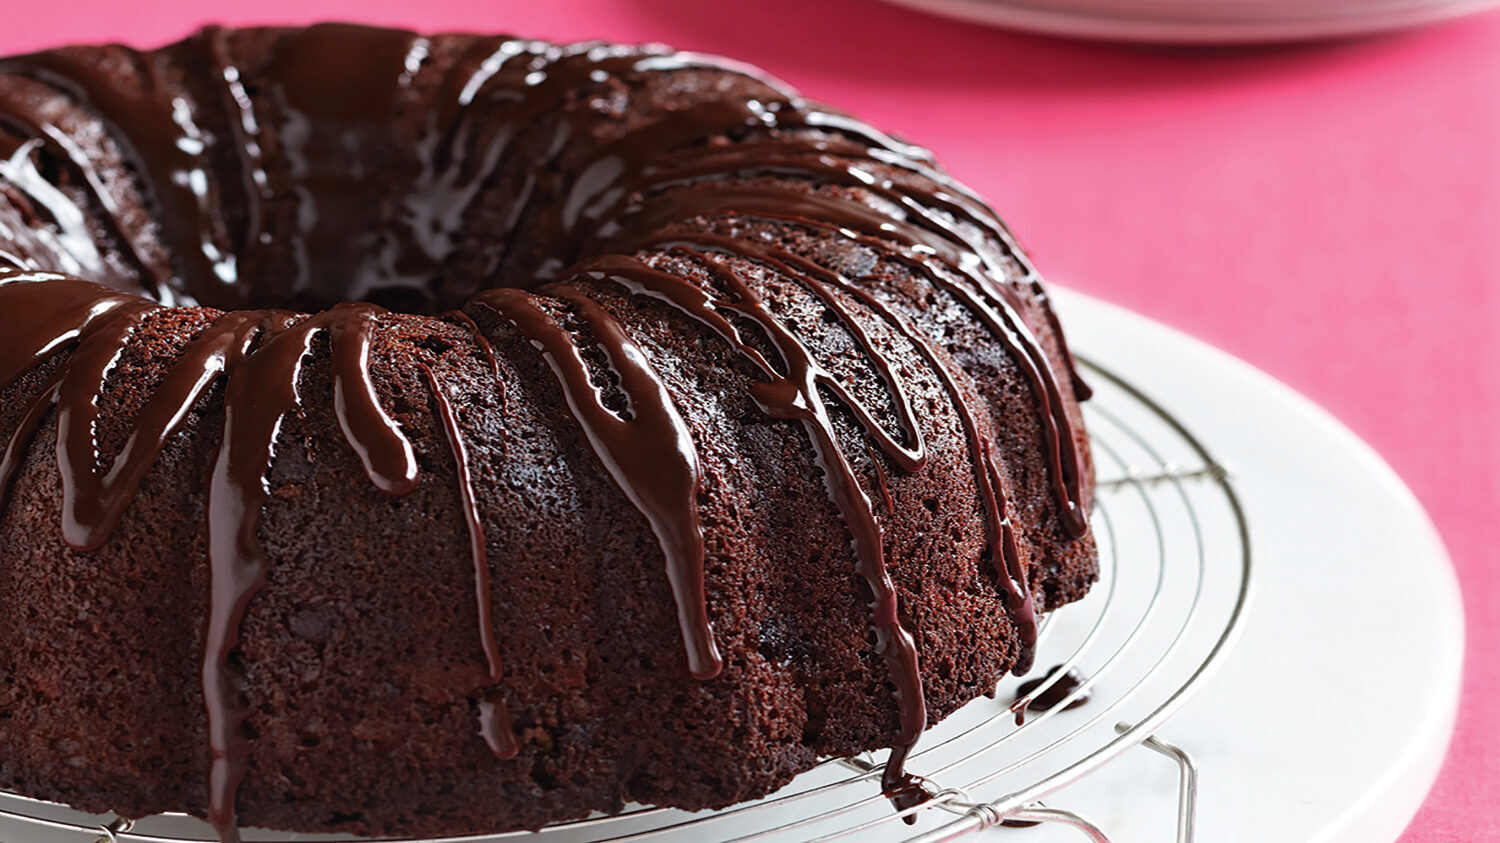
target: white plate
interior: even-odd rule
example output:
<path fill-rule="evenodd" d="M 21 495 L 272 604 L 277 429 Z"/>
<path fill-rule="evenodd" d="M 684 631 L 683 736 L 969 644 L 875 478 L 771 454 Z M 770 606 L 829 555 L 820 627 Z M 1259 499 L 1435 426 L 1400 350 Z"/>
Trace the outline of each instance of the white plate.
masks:
<path fill-rule="evenodd" d="M 1500 0 L 1268 0 L 1261 2 L 1241 0 L 1165 0 L 932 0 L 885 0 L 892 3 L 953 18 L 1056 35 L 1108 40 L 1177 43 L 1249 43 L 1315 39 L 1366 34 L 1434 22 L 1470 14 L 1500 5 Z"/>
<path fill-rule="evenodd" d="M 1320 843 L 1376 843 L 1397 839 L 1429 790 L 1446 752 L 1460 693 L 1464 613 L 1447 551 L 1414 496 L 1373 450 L 1316 405 L 1248 364 L 1142 317 L 1078 294 L 1059 290 L 1055 297 L 1074 346 L 1158 400 L 1232 470 L 1247 513 L 1255 550 L 1255 593 L 1239 643 L 1217 675 L 1160 734 L 1194 753 L 1201 770 L 1199 841 L 1316 841 Z M 1170 840 L 1171 770 L 1160 758 L 1143 751 L 1063 791 L 1049 802 L 1091 816 L 1119 842 Z M 1080 840 L 1075 831 L 993 832 L 996 843 Z M 1155 801 L 1131 804 L 1121 796 L 1142 793 L 1141 779 L 1156 781 Z"/>

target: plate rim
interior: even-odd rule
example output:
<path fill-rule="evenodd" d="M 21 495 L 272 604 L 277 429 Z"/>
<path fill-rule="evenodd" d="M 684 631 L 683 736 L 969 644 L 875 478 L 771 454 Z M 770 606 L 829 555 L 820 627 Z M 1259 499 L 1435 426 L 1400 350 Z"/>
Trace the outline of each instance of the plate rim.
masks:
<path fill-rule="evenodd" d="M 1204 16 L 1186 17 L 1164 13 L 1132 14 L 1126 9 L 1117 14 L 1076 7 L 1049 7 L 1045 0 L 881 0 L 887 4 L 961 21 L 1054 36 L 1118 42 L 1227 45 L 1319 40 L 1361 36 L 1438 23 L 1500 8 L 1500 0 L 1442 0 L 1388 5 L 1362 14 L 1349 12 L 1293 18 L 1260 18 L 1253 16 Z M 1197 4 L 1183 4 L 1183 13 Z"/>
<path fill-rule="evenodd" d="M 1380 493 L 1403 507 L 1431 562 L 1432 586 L 1442 597 L 1444 611 L 1429 612 L 1435 637 L 1444 643 L 1433 652 L 1434 687 L 1440 703 L 1408 733 L 1403 749 L 1382 774 L 1367 785 L 1360 797 L 1309 832 L 1308 843 L 1367 843 L 1378 840 L 1396 840 L 1426 800 L 1446 760 L 1462 700 L 1466 649 L 1466 616 L 1458 576 L 1443 540 L 1419 499 L 1374 447 L 1309 397 L 1252 364 L 1186 332 L 1129 309 L 1051 281 L 1047 286 L 1074 345 L 1096 357 L 1094 336 L 1116 348 L 1133 349 L 1154 358 L 1192 354 L 1215 369 L 1233 373 L 1231 378 L 1270 396 L 1359 463 L 1368 480 L 1380 483 Z M 1201 420 L 1205 406 L 1195 406 L 1157 381 L 1144 383 L 1151 395 L 1198 432 L 1212 429 Z M 1241 487 L 1245 505 L 1251 511 L 1251 543 L 1265 551 L 1263 519 L 1255 517 L 1256 495 Z M 1243 645 L 1229 654 L 1220 675 L 1232 670 L 1235 658 L 1247 650 Z M 1127 364 L 1112 366 L 1137 383 L 1143 378 Z M 1226 448 L 1207 435 L 1204 440 L 1223 458 Z M 1181 713 L 1188 716 L 1203 702 L 1200 694 Z M 1263 587 L 1269 575 L 1263 565 L 1257 576 Z M 1213 691 L 1212 679 L 1204 690 Z"/>

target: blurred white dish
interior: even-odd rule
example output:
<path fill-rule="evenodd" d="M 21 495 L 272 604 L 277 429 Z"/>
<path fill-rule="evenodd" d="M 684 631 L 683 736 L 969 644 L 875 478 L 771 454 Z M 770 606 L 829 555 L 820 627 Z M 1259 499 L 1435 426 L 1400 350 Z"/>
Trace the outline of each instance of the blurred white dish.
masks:
<path fill-rule="evenodd" d="M 1500 6 L 1500 0 L 1057 0 L 885 0 L 895 4 L 953 18 L 1056 35 L 1108 40 L 1171 43 L 1249 43 L 1319 39 L 1381 32 L 1463 16 Z"/>

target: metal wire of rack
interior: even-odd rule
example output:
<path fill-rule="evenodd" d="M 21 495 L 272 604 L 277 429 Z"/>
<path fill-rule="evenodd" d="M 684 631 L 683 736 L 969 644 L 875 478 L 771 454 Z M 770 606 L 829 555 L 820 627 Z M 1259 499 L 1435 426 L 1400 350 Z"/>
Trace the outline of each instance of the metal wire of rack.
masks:
<path fill-rule="evenodd" d="M 1205 681 L 1235 641 L 1251 589 L 1250 531 L 1230 473 L 1183 424 L 1143 392 L 1097 363 L 1081 358 L 1097 393 L 1085 408 L 1099 476 L 1093 524 L 1100 551 L 1100 580 L 1086 599 L 1047 618 L 1039 634 L 1038 653 L 1058 666 L 1040 686 L 1014 704 L 1016 679 L 1002 681 L 993 700 L 975 700 L 926 733 L 908 768 L 922 776 L 931 798 L 921 805 L 894 812 L 879 791 L 880 759 L 873 755 L 827 760 L 769 797 L 723 810 L 696 814 L 636 805 L 621 813 L 561 823 L 536 832 L 445 838 L 441 843 L 485 843 L 532 837 L 538 843 L 705 840 L 748 841 L 869 839 L 876 832 L 892 840 L 903 833 L 901 821 L 914 821 L 908 841 L 924 843 L 953 840 L 1003 823 L 1044 823 L 1070 827 L 1096 843 L 1109 843 L 1107 832 L 1080 814 L 1040 802 L 1099 770 L 1139 745 L 1175 761 L 1177 769 L 1176 841 L 1193 842 L 1198 772 L 1190 754 L 1155 735 Z M 175 814 L 136 821 L 88 815 L 54 804 L 0 792 L 0 841 L 23 829 L 28 843 L 189 843 L 215 839 L 201 821 Z M 1088 677 L 1058 704 L 1017 724 L 1016 712 L 1075 667 Z M 247 832 L 246 843 L 356 840 L 350 836 Z M 1087 705 L 1069 710 L 1069 702 L 1090 695 Z M 385 838 L 382 843 L 421 843 Z"/>

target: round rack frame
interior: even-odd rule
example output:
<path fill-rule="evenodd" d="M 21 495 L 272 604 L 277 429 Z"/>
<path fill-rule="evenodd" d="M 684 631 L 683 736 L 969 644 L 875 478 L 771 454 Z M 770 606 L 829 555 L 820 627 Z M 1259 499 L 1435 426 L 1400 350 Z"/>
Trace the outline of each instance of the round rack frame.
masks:
<path fill-rule="evenodd" d="M 978 698 L 927 732 L 907 767 L 922 776 L 930 800 L 896 812 L 880 794 L 880 759 L 871 755 L 825 761 L 769 797 L 718 811 L 696 813 L 643 806 L 524 832 L 444 838 L 440 843 L 487 843 L 526 838 L 541 843 L 630 841 L 899 839 L 935 843 L 959 838 L 1004 822 L 1049 823 L 1072 827 L 1097 843 L 1109 843 L 1107 832 L 1079 814 L 1039 802 L 1094 773 L 1139 745 L 1173 759 L 1178 769 L 1176 838 L 1181 843 L 1194 840 L 1197 770 L 1189 753 L 1154 735 L 1211 675 L 1237 637 L 1250 593 L 1251 555 L 1249 527 L 1230 473 L 1168 410 L 1099 363 L 1080 358 L 1096 391 L 1084 408 L 1099 476 L 1093 523 L 1100 550 L 1100 579 L 1087 598 L 1045 619 L 1037 653 L 1058 666 L 1028 696 L 1016 699 L 1016 678 L 1005 678 L 995 690 L 995 699 Z M 158 815 L 137 821 L 83 814 L 63 806 L 0 792 L 0 839 L 64 843 L 207 843 L 217 839 L 203 822 L 181 815 Z M 1085 680 L 1050 709 L 1026 717 L 1026 705 L 1073 668 L 1084 672 Z M 246 831 L 245 843 L 369 840 L 357 837 Z M 385 843 L 422 843 L 411 839 L 380 838 Z"/>

